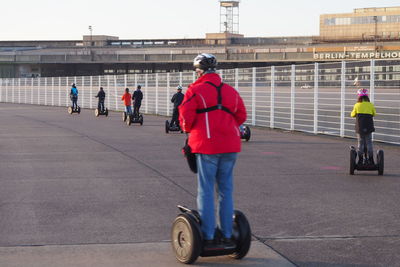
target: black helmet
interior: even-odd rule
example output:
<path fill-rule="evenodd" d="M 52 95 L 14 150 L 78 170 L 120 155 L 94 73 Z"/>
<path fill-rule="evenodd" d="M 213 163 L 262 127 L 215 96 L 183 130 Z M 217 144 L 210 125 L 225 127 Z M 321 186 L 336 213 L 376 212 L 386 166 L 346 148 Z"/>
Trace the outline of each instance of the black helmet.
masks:
<path fill-rule="evenodd" d="M 141 89 L 141 85 L 137 85 L 137 89 Z"/>
<path fill-rule="evenodd" d="M 205 71 L 210 70 L 215 70 L 215 69 L 217 65 L 217 61 L 215 55 L 203 53 L 195 57 L 193 64 L 194 69 L 199 68 L 197 69 L 201 69 Z"/>

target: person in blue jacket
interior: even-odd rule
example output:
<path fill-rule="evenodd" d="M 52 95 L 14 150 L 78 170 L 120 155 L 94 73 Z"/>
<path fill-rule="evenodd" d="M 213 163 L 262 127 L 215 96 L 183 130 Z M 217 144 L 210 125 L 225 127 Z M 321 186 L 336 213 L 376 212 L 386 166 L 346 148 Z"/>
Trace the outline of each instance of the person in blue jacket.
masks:
<path fill-rule="evenodd" d="M 73 110 L 76 110 L 78 107 L 77 103 L 78 99 L 78 90 L 74 82 L 71 86 L 70 94 L 70 98 L 72 102 L 72 106 Z"/>

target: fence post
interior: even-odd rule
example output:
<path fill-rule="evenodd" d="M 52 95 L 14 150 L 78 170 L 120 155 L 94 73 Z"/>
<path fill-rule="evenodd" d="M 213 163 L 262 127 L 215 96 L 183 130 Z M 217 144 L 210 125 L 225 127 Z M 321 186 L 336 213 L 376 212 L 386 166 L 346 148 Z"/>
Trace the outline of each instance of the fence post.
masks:
<path fill-rule="evenodd" d="M 137 86 L 137 74 L 135 74 L 134 76 L 135 86 L 134 84 L 134 89 L 133 89 L 134 91 Z"/>
<path fill-rule="evenodd" d="M 89 96 L 90 100 L 89 101 L 90 105 L 90 109 L 94 108 L 93 107 L 93 91 L 92 93 L 93 87 L 92 89 L 93 85 L 93 78 L 91 75 L 89 79 L 90 87 Z"/>
<path fill-rule="evenodd" d="M 5 102 L 8 103 L 8 89 L 9 79 L 6 79 L 5 84 Z"/>
<path fill-rule="evenodd" d="M 183 75 L 182 71 L 180 72 L 179 73 L 179 85 L 182 85 L 183 81 Z"/>
<path fill-rule="evenodd" d="M 167 100 L 166 98 L 167 106 L 167 116 L 170 116 L 170 74 L 168 71 L 167 76 L 167 98 L 166 96 Z"/>
<path fill-rule="evenodd" d="M 270 102 L 270 128 L 274 128 L 274 122 L 275 118 L 274 114 L 275 104 L 275 66 L 272 66 L 271 69 L 271 85 Z"/>
<path fill-rule="evenodd" d="M 18 78 L 18 103 L 21 103 L 21 78 Z"/>
<path fill-rule="evenodd" d="M 2 88 L 3 83 L 3 79 L 0 78 L 0 102 L 2 102 L 3 86 Z"/>
<path fill-rule="evenodd" d="M 373 59 L 371 59 L 370 64 L 370 100 L 373 104 L 375 100 L 375 60 Z M 372 142 L 374 139 L 374 132 L 372 132 Z"/>
<path fill-rule="evenodd" d="M 34 100 L 33 98 L 34 84 L 34 78 L 31 78 L 31 91 L 30 89 L 31 93 L 31 100 L 30 104 L 33 104 Z"/>
<path fill-rule="evenodd" d="M 117 90 L 117 77 L 115 74 L 114 79 L 114 87 L 115 103 L 115 110 L 118 110 L 118 105 Z M 109 91 L 111 91 L 110 89 Z M 125 75 L 126 77 L 126 74 Z"/>
<path fill-rule="evenodd" d="M 345 90 L 346 86 L 345 85 L 346 81 L 345 77 L 346 69 L 346 62 L 344 61 L 342 61 L 341 72 L 341 92 L 340 97 L 341 95 L 340 108 L 340 137 L 344 137 L 344 130 L 345 122 L 344 124 L 345 116 Z"/>
<path fill-rule="evenodd" d="M 370 64 L 370 100 L 373 104 L 375 97 L 374 97 L 375 95 L 375 60 L 373 59 L 371 59 Z"/>
<path fill-rule="evenodd" d="M 256 67 L 253 67 L 252 70 L 252 125 L 255 126 L 256 124 Z"/>
<path fill-rule="evenodd" d="M 239 88 L 239 69 L 237 68 L 235 68 L 235 88 L 238 92 L 240 91 Z"/>
<path fill-rule="evenodd" d="M 24 103 L 27 104 L 27 78 L 25 78 L 24 81 Z"/>
<path fill-rule="evenodd" d="M 221 81 L 223 81 L 223 77 L 224 73 L 223 69 L 221 69 L 219 70 L 220 74 Z"/>
<path fill-rule="evenodd" d="M 295 130 L 295 91 L 295 70 L 296 72 L 295 66 L 293 63 L 291 66 L 291 97 L 290 95 L 291 102 L 290 121 L 290 129 L 291 131 Z"/>
<path fill-rule="evenodd" d="M 107 75 L 107 91 L 108 95 L 110 91 L 110 77 L 111 76 Z M 107 101 L 107 106 L 110 107 L 111 110 L 110 102 L 110 98 L 108 96 Z M 115 78 L 115 75 L 114 76 Z"/>
<path fill-rule="evenodd" d="M 148 113 L 148 87 L 147 89 L 148 85 L 148 73 L 146 73 L 145 76 L 145 103 L 146 107 L 145 108 L 145 112 Z"/>
<path fill-rule="evenodd" d="M 45 97 L 45 101 L 44 102 L 47 107 L 47 97 L 48 93 L 47 86 L 47 82 L 48 78 L 44 78 L 44 81 L 45 85 L 44 83 Z"/>
<path fill-rule="evenodd" d="M 68 89 L 66 91 L 66 106 L 68 107 L 69 104 L 68 99 L 69 95 L 69 91 L 70 89 L 68 87 L 69 83 L 69 79 L 70 78 L 66 77 L 66 86 Z"/>
<path fill-rule="evenodd" d="M 54 106 L 54 77 L 52 77 L 52 106 Z"/>
<path fill-rule="evenodd" d="M 16 102 L 15 101 L 14 96 L 15 98 L 15 78 L 12 78 L 12 103 Z"/>
<path fill-rule="evenodd" d="M 314 70 L 314 126 L 313 130 L 314 134 L 317 134 L 318 132 L 318 115 L 319 97 L 318 99 L 319 93 L 319 64 L 317 63 L 315 63 Z"/>
<path fill-rule="evenodd" d="M 156 107 L 155 110 L 156 108 L 155 112 L 157 116 L 159 114 L 158 110 L 159 111 L 158 90 L 158 73 L 156 73 L 155 76 L 155 91 L 156 89 L 155 96 L 155 103 Z"/>
<path fill-rule="evenodd" d="M 38 103 L 40 106 L 40 90 L 41 92 L 40 88 L 41 82 L 41 77 L 38 77 L 38 83 L 37 88 L 38 86 L 37 90 L 38 92 L 37 96 L 38 94 Z"/>
<path fill-rule="evenodd" d="M 196 80 L 196 73 L 197 72 L 193 71 L 193 74 L 192 77 L 194 83 Z"/>
<path fill-rule="evenodd" d="M 84 88 L 86 88 L 85 83 L 85 76 L 82 76 L 81 79 L 82 84 L 81 89 L 82 87 L 81 94 L 81 103 L 83 109 L 85 107 L 85 103 L 84 98 L 85 92 Z"/>
<path fill-rule="evenodd" d="M 59 95 L 58 93 L 59 97 L 59 99 L 58 103 L 60 103 L 57 105 L 61 107 L 61 77 L 59 77 L 58 86 Z"/>

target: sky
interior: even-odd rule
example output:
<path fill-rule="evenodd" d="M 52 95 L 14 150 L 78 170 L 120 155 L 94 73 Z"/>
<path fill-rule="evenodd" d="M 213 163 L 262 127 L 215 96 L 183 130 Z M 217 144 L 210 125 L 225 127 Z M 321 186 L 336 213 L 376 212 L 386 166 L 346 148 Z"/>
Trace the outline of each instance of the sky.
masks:
<path fill-rule="evenodd" d="M 219 32 L 220 20 L 219 0 L 55 0 L 1 0 L 0 33 L 0 40 L 81 40 L 83 35 L 90 35 L 89 25 L 92 25 L 92 35 L 107 35 L 116 36 L 122 39 L 147 39 L 204 38 L 206 33 L 214 33 Z M 368 0 L 281 0 L 277 1 L 267 0 L 241 0 L 239 10 L 240 15 L 239 24 L 239 32 L 246 37 L 297 36 L 319 35 L 319 15 L 334 13 L 352 13 L 355 8 L 400 6 L 400 1 L 380 0 L 376 1 Z"/>

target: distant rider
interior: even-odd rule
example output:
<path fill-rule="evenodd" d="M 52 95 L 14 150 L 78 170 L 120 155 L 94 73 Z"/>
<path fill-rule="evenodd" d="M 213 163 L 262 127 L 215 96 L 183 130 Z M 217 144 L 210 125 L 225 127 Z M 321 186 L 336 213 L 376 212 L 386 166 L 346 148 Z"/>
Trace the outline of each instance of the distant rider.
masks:
<path fill-rule="evenodd" d="M 98 98 L 98 110 L 102 112 L 105 110 L 104 105 L 104 103 L 106 95 L 103 89 L 103 87 L 100 87 L 100 91 L 98 93 L 95 97 Z"/>
<path fill-rule="evenodd" d="M 72 109 L 75 110 L 78 108 L 77 102 L 78 100 L 78 90 L 74 82 L 71 86 L 70 94 L 70 98 L 72 102 Z"/>
<path fill-rule="evenodd" d="M 179 126 L 179 119 L 178 121 L 179 115 L 179 110 L 178 108 L 181 104 L 184 98 L 184 94 L 182 93 L 182 89 L 183 89 L 181 85 L 178 85 L 177 88 L 177 93 L 176 93 L 172 96 L 171 101 L 174 105 L 173 109 L 173 113 L 172 118 L 170 123 L 170 127 L 174 127 L 174 123 L 178 128 Z"/>
<path fill-rule="evenodd" d="M 122 100 L 124 101 L 126 115 L 130 115 L 132 114 L 131 101 L 131 94 L 129 92 L 129 88 L 127 88 L 126 87 L 125 92 L 121 99 Z"/>
<path fill-rule="evenodd" d="M 356 121 L 355 130 L 357 135 L 358 143 L 358 153 L 359 159 L 358 164 L 363 164 L 363 160 L 365 160 L 365 163 L 374 164 L 373 156 L 373 152 L 372 133 L 375 131 L 373 117 L 377 114 L 374 105 L 370 101 L 367 89 L 359 89 L 357 92 L 358 96 L 357 103 L 355 104 L 351 113 L 351 117 L 356 117 Z M 366 144 L 367 148 L 368 159 L 363 159 L 364 149 L 364 143 Z"/>
<path fill-rule="evenodd" d="M 137 118 L 139 114 L 139 111 L 143 97 L 143 94 L 141 90 L 141 85 L 138 85 L 136 90 L 134 92 L 132 96 L 132 100 L 134 101 L 134 117 Z"/>

